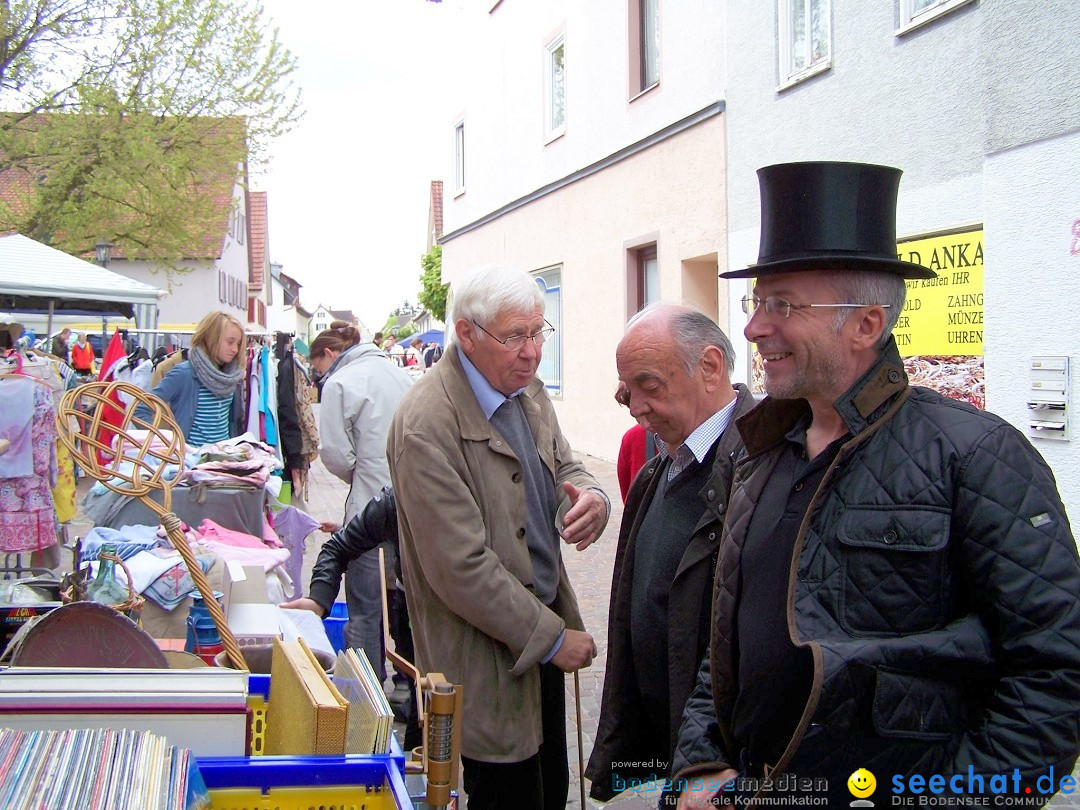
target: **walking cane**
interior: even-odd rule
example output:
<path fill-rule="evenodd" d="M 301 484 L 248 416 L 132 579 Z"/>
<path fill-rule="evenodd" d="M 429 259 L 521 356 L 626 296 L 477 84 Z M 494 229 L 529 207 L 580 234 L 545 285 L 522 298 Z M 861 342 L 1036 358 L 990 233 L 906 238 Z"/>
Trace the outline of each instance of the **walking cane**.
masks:
<path fill-rule="evenodd" d="M 586 802 L 584 782 L 585 777 L 584 772 L 583 741 L 580 684 L 579 673 L 576 669 L 574 672 L 574 679 L 576 710 L 577 740 L 579 767 L 579 789 L 581 805 L 582 810 L 586 810 Z"/>

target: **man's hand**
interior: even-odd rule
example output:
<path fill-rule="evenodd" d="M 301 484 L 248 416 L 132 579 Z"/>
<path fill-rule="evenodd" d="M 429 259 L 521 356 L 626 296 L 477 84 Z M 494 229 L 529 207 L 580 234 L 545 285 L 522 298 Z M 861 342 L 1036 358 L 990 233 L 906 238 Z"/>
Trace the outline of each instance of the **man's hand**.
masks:
<path fill-rule="evenodd" d="M 278 607 L 283 608 L 308 610 L 315 613 L 318 617 L 325 617 L 325 612 L 322 606 L 317 602 L 307 597 L 303 597 L 289 602 L 280 603 Z"/>
<path fill-rule="evenodd" d="M 693 790 L 688 787 L 680 795 L 676 810 L 698 810 L 733 807 L 732 803 L 727 801 L 717 804 L 715 798 L 722 795 L 723 791 Z M 698 779 L 705 786 L 713 783 L 723 785 L 738 776 L 738 772 L 732 768 L 721 771 L 699 773 L 687 778 L 688 783 Z"/>
<path fill-rule="evenodd" d="M 569 544 L 576 544 L 577 551 L 582 551 L 594 542 L 602 532 L 607 520 L 607 505 L 602 497 L 594 490 L 579 489 L 569 482 L 564 482 L 562 486 L 570 501 L 570 505 L 562 519 L 562 525 L 557 527 L 562 538 Z"/>
<path fill-rule="evenodd" d="M 341 525 L 333 521 L 322 521 L 320 524 L 320 531 L 327 533 L 332 533 L 341 529 Z"/>
<path fill-rule="evenodd" d="M 589 632 L 566 629 L 562 644 L 550 661 L 564 672 L 572 672 L 589 666 L 597 653 L 597 649 L 593 639 Z"/>

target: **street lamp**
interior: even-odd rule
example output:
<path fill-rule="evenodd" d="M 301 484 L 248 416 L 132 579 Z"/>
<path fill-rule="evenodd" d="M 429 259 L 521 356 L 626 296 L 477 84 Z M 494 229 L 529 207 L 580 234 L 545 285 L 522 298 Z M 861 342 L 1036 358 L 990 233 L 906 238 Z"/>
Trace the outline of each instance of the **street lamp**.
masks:
<path fill-rule="evenodd" d="M 103 237 L 97 241 L 95 245 L 96 257 L 98 262 L 103 268 L 107 268 L 111 257 L 111 250 L 115 246 Z"/>

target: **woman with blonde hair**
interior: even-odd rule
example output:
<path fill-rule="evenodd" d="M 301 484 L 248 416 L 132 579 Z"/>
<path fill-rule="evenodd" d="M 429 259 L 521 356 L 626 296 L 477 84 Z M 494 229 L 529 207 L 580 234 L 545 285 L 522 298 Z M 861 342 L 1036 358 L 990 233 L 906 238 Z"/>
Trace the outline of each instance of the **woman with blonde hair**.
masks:
<path fill-rule="evenodd" d="M 199 323 L 192 338 L 187 360 L 174 366 L 151 391 L 168 405 L 188 444 L 194 446 L 221 441 L 243 432 L 244 416 L 241 387 L 244 374 L 246 341 L 243 324 L 233 315 L 219 311 L 209 313 Z M 145 406 L 139 406 L 135 414 L 145 418 L 150 415 Z"/>

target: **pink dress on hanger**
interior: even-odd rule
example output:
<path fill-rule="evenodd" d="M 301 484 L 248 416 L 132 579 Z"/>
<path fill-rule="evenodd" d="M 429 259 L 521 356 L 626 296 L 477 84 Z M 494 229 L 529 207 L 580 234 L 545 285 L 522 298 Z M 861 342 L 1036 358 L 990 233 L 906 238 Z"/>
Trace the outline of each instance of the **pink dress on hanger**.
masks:
<path fill-rule="evenodd" d="M 14 553 L 40 550 L 57 543 L 57 524 L 51 490 L 56 484 L 57 473 L 55 412 L 49 390 L 44 385 L 33 383 L 33 410 L 31 426 L 33 473 L 18 477 L 0 478 L 0 551 Z"/>

